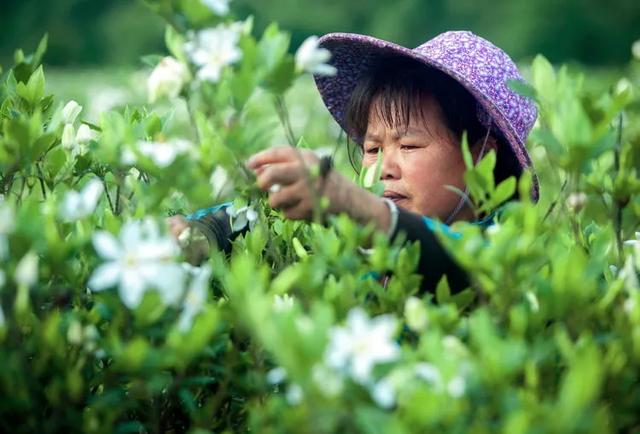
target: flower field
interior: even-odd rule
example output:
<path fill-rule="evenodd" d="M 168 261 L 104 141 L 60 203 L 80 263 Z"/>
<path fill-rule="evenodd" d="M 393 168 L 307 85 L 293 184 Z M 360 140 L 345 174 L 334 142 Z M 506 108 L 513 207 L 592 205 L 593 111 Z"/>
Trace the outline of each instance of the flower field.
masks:
<path fill-rule="evenodd" d="M 318 198 L 314 222 L 288 220 L 272 208 L 243 163 L 250 154 L 278 143 L 335 154 L 336 168 L 376 192 L 375 169 L 356 174 L 349 164 L 344 138 L 315 93 L 310 74 L 333 74 L 329 55 L 311 36 L 292 54 L 289 33 L 274 24 L 257 35 L 250 17 L 233 17 L 225 0 L 180 1 L 146 0 L 150 10 L 166 19 L 166 54 L 146 56 L 147 70 L 107 77 L 96 73 L 83 86 L 74 84 L 79 77 L 49 74 L 42 64 L 48 40 L 16 52 L 14 65 L 3 65 L 0 75 L 0 412 L 2 432 L 379 433 L 640 433 L 640 133 L 640 41 L 629 50 L 629 65 L 609 75 L 551 64 L 541 55 L 521 66 L 530 84 L 512 83 L 515 90 L 536 100 L 540 116 L 528 142 L 541 182 L 541 201 L 535 205 L 529 199 L 531 176 L 495 183 L 493 152 L 465 175 L 476 210 L 490 210 L 519 189 L 522 201 L 509 203 L 489 230 L 465 222 L 452 225 L 459 236 L 437 235 L 470 275 L 472 287 L 453 295 L 444 279 L 433 294 L 419 293 L 418 246 L 395 243 L 343 215 L 322 218 L 325 204 Z M 251 228 L 233 242 L 231 254 L 211 248 L 202 262 L 189 254 L 199 241 L 193 236 L 171 237 L 166 218 L 228 201 L 234 202 L 227 212 L 235 229 Z M 373 275 L 391 275 L 385 287 Z"/>

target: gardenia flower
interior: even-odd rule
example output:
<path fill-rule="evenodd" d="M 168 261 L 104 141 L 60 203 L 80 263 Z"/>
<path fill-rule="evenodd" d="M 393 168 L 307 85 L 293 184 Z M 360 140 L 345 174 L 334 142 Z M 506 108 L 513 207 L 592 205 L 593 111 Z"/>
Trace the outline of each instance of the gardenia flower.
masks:
<path fill-rule="evenodd" d="M 212 271 L 210 266 L 206 265 L 202 267 L 194 267 L 187 263 L 183 263 L 183 267 L 191 277 L 190 283 L 182 305 L 182 312 L 179 318 L 177 327 L 180 331 L 185 332 L 191 329 L 192 323 L 194 318 L 202 309 L 207 297 L 207 293 L 209 285 L 209 281 Z"/>
<path fill-rule="evenodd" d="M 176 304 L 182 294 L 185 275 L 184 269 L 174 261 L 180 251 L 174 239 L 170 237 L 160 235 L 156 224 L 151 220 L 131 221 L 124 224 L 117 240 L 111 233 L 104 231 L 99 231 L 94 234 L 93 239 L 94 249 L 106 261 L 95 269 L 89 280 L 88 286 L 94 291 L 100 291 L 118 285 L 119 295 L 124 304 L 131 309 L 136 308 L 142 301 L 145 291 L 152 288 L 158 290 L 164 302 L 170 304 Z"/>
<path fill-rule="evenodd" d="M 325 360 L 328 366 L 346 373 L 359 383 L 364 384 L 369 383 L 372 370 L 376 364 L 390 362 L 397 359 L 399 355 L 399 347 L 393 338 L 396 328 L 396 319 L 389 315 L 382 315 L 370 320 L 363 308 L 355 307 L 349 312 L 346 327 L 333 327 L 330 332 L 330 341 L 325 354 Z"/>
<path fill-rule="evenodd" d="M 91 141 L 96 139 L 97 135 L 89 126 L 85 124 L 81 124 L 78 128 L 75 139 L 76 143 L 83 145 Z"/>
<path fill-rule="evenodd" d="M 193 150 L 193 144 L 187 140 L 183 139 L 174 139 L 169 141 L 163 142 L 139 141 L 137 144 L 137 148 L 140 153 L 146 157 L 152 160 L 155 165 L 160 168 L 165 168 L 171 165 L 175 160 L 178 155 L 186 153 Z M 137 161 L 136 154 L 127 148 L 123 153 L 122 158 L 122 163 L 132 165 Z"/>
<path fill-rule="evenodd" d="M 318 48 L 318 36 L 311 36 L 304 41 L 298 49 L 295 55 L 296 68 L 300 71 L 304 71 L 313 74 L 331 76 L 335 75 L 337 71 L 336 68 L 325 63 L 332 57 L 330 51 L 324 48 Z"/>
<path fill-rule="evenodd" d="M 229 25 L 221 24 L 213 28 L 203 30 L 198 32 L 193 40 L 185 44 L 185 50 L 194 64 L 199 68 L 197 74 L 198 78 L 205 81 L 216 82 L 220 80 L 222 69 L 226 66 L 234 63 L 241 59 L 243 53 L 237 45 L 239 40 L 242 23 L 235 23 Z"/>
<path fill-rule="evenodd" d="M 256 211 L 250 206 L 244 206 L 237 209 L 233 206 L 228 206 L 225 211 L 231 218 L 232 230 L 235 232 L 240 231 L 248 225 L 251 230 L 257 221 L 258 215 Z"/>
<path fill-rule="evenodd" d="M 96 178 L 92 178 L 84 187 L 80 192 L 72 190 L 67 192 L 64 197 L 61 208 L 61 216 L 66 221 L 75 221 L 86 217 L 93 213 L 100 198 L 104 190 L 102 182 Z"/>
<path fill-rule="evenodd" d="M 631 239 L 627 240 L 624 241 L 624 245 L 633 246 L 637 246 L 640 241 L 640 231 L 636 231 L 635 234 L 635 239 Z"/>
<path fill-rule="evenodd" d="M 73 124 L 78 116 L 82 110 L 82 106 L 80 106 L 76 101 L 72 100 L 65 105 L 62 112 L 63 120 L 64 124 Z"/>
<path fill-rule="evenodd" d="M 230 0 L 201 0 L 203 4 L 211 10 L 215 14 L 219 16 L 223 16 L 229 13 L 229 6 Z"/>
<path fill-rule="evenodd" d="M 147 85 L 149 100 L 152 103 L 161 97 L 166 96 L 173 98 L 177 97 L 180 93 L 188 77 L 187 67 L 173 57 L 167 56 L 161 60 L 152 72 L 147 81 Z"/>

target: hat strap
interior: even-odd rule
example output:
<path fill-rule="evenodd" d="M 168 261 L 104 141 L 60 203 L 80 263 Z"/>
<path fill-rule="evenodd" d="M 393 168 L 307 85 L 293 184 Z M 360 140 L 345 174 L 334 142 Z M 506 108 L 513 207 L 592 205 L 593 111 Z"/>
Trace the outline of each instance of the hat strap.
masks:
<path fill-rule="evenodd" d="M 456 207 L 450 214 L 445 221 L 445 224 L 449 225 L 452 221 L 455 216 L 459 213 L 466 202 L 468 202 L 471 204 L 468 196 L 469 192 L 469 188 L 465 187 L 464 195 L 460 199 Z M 476 162 L 475 161 L 474 166 L 481 160 L 484 155 L 488 138 L 490 134 L 491 129 L 491 125 L 488 126 L 487 131 L 485 136 L 483 144 Z"/>

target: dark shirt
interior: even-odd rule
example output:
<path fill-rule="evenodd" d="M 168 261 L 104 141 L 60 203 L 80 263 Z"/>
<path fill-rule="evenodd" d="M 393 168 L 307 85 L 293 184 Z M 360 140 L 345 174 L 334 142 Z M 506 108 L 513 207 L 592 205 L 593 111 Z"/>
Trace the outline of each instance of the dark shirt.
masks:
<path fill-rule="evenodd" d="M 421 216 L 398 207 L 398 220 L 396 229 L 392 235 L 392 241 L 402 233 L 407 242 L 419 241 L 420 245 L 420 257 L 417 272 L 423 276 L 421 292 L 433 292 L 443 275 L 446 275 L 452 294 L 461 291 L 469 286 L 468 274 L 456 263 L 437 238 L 434 231 L 441 230 L 447 235 L 455 238 L 461 235 L 444 224 L 425 216 Z M 230 219 L 225 209 L 233 203 L 228 202 L 196 211 L 185 218 L 203 232 L 211 244 L 226 252 L 230 252 L 232 240 L 244 231 L 234 232 L 231 227 Z M 473 223 L 486 228 L 494 223 L 495 212 L 486 218 Z"/>

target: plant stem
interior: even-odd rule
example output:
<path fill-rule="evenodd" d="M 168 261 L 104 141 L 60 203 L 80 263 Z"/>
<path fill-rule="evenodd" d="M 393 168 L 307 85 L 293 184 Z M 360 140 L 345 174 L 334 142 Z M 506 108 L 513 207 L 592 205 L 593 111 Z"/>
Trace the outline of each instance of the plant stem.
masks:
<path fill-rule="evenodd" d="M 106 196 L 111 210 L 113 215 L 116 215 L 114 207 L 110 196 L 108 191 L 108 187 L 106 182 L 104 178 L 102 178 L 102 180 L 104 188 L 104 192 Z"/>
<path fill-rule="evenodd" d="M 38 177 L 43 197 L 46 201 L 47 196 L 46 189 L 44 183 L 44 176 L 39 163 L 36 163 L 36 167 L 38 172 Z"/>
<path fill-rule="evenodd" d="M 619 199 L 614 197 L 614 229 L 616 241 L 619 262 L 623 257 L 622 227 L 622 213 L 624 204 L 619 201 Z M 618 174 L 620 169 L 620 156 L 622 139 L 623 121 L 622 112 L 619 117 L 616 145 L 614 151 L 614 161 L 615 173 Z"/>
<path fill-rule="evenodd" d="M 294 133 L 291 125 L 288 111 L 284 97 L 280 96 L 275 96 L 275 108 L 284 129 L 290 146 L 295 147 L 297 146 L 297 140 Z"/>

